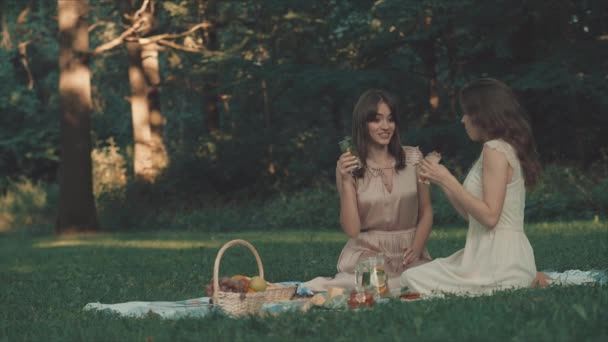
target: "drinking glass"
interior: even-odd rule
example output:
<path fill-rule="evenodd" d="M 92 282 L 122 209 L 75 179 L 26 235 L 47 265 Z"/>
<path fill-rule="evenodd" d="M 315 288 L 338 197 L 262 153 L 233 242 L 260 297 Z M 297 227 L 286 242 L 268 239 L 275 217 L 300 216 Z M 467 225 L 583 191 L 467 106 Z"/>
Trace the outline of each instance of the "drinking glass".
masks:
<path fill-rule="evenodd" d="M 385 265 L 384 254 L 380 253 L 375 257 L 371 263 L 370 272 L 370 282 L 371 286 L 374 290 L 376 295 L 380 297 L 386 296 L 389 294 L 388 281 L 388 275 L 385 270 Z"/>
<path fill-rule="evenodd" d="M 361 164 L 358 157 L 357 150 L 350 136 L 345 136 L 344 139 L 339 142 L 339 146 L 342 153 L 349 152 L 358 159 L 358 164 L 357 169 L 361 168 Z"/>
<path fill-rule="evenodd" d="M 364 260 L 360 261 L 357 265 L 355 269 L 355 274 L 356 282 L 355 286 L 365 288 L 369 287 L 371 284 L 371 264 L 369 258 Z"/>

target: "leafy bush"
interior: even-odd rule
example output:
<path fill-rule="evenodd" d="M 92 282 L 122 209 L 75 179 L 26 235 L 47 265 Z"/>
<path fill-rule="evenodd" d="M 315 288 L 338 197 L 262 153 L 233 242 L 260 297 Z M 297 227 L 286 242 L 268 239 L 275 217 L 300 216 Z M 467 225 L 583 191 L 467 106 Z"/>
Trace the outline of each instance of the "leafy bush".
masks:
<path fill-rule="evenodd" d="M 101 226 L 108 230 L 159 230 L 226 231 L 303 229 L 339 229 L 339 201 L 334 185 L 324 181 L 317 186 L 294 191 L 258 195 L 248 192 L 228 196 L 215 193 L 200 194 L 196 197 L 182 197 L 180 192 L 165 186 L 149 187 L 132 183 L 102 191 L 96 195 Z M 546 167 L 542 180 L 536 188 L 527 194 L 526 209 L 526 222 L 551 221 L 567 219 L 590 219 L 608 212 L 608 177 L 592 178 L 579 168 L 553 165 Z M 16 182 L 8 182 L 4 195 L 0 196 L 0 231 L 18 227 L 50 227 L 54 220 L 58 191 L 57 186 L 22 179 Z M 432 198 L 435 226 L 463 225 L 463 221 L 440 189 L 432 186 Z"/>
<path fill-rule="evenodd" d="M 25 178 L 22 178 L 17 181 L 8 181 L 8 185 L 6 190 L 0 198 L 0 232 L 11 230 L 17 228 L 43 229 L 49 229 L 54 222 L 57 204 L 58 192 L 58 187 L 55 185 L 49 185 L 42 183 L 35 183 Z"/>
<path fill-rule="evenodd" d="M 113 138 L 109 138 L 104 145 L 96 147 L 91 154 L 92 159 L 93 185 L 93 191 L 97 198 L 103 193 L 120 191 L 126 185 L 127 179 L 127 174 L 125 158 L 120 153 L 120 149 L 115 143 Z"/>
<path fill-rule="evenodd" d="M 606 206 L 606 201 L 596 194 L 596 189 L 598 185 L 605 184 L 606 179 L 595 181 L 588 176 L 581 170 L 577 168 L 569 166 L 563 166 L 551 165 L 545 168 L 540 182 L 533 190 L 528 193 L 526 201 L 526 218 L 532 221 L 564 219 L 571 218 L 588 218 L 600 213 L 600 209 Z"/>
<path fill-rule="evenodd" d="M 277 196 L 271 198 L 227 203 L 214 203 L 213 199 L 202 202 L 202 208 L 186 212 L 178 212 L 166 211 L 157 216 L 149 216 L 136 227 L 141 228 L 177 229 L 215 231 L 268 230 L 295 229 L 317 229 L 338 228 L 339 207 L 337 193 L 331 187 L 325 186 Z"/>

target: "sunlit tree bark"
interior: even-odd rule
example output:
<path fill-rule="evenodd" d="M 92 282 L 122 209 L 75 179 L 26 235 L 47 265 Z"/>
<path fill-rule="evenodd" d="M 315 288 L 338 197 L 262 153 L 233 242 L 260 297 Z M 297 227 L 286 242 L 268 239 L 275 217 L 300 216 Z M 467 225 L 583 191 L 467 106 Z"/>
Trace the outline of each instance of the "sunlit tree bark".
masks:
<path fill-rule="evenodd" d="M 168 164 L 168 158 L 163 136 L 163 129 L 165 121 L 160 108 L 160 78 L 158 58 L 158 45 L 154 43 L 143 45 L 133 36 L 126 43 L 129 69 L 128 73 L 131 92 L 130 100 L 131 105 L 134 147 L 134 173 L 136 180 L 146 183 L 153 183 Z M 128 18 L 133 10 L 132 1 L 124 0 L 120 2 L 122 11 Z M 140 15 L 149 16 L 150 20 L 154 20 L 152 6 L 148 11 L 139 12 L 130 19 L 138 20 Z M 145 34 L 151 31 L 150 26 L 143 26 L 136 34 Z"/>
<path fill-rule="evenodd" d="M 164 127 L 166 120 L 161 111 L 160 88 L 161 81 L 160 74 L 158 55 L 159 46 L 155 43 L 143 45 L 142 50 L 142 64 L 144 73 L 146 77 L 147 89 L 147 97 L 149 116 L 151 153 L 152 173 L 155 178 L 168 166 L 168 156 L 164 141 Z"/>
<path fill-rule="evenodd" d="M 134 147 L 134 159 L 133 161 L 135 178 L 139 181 L 148 182 L 154 182 L 154 177 L 152 163 L 152 153 L 150 117 L 150 113 L 147 95 L 147 86 L 141 58 L 142 49 L 140 44 L 135 41 L 130 41 L 126 43 L 128 59 L 128 74 L 131 92 L 130 99 L 133 131 Z"/>
<path fill-rule="evenodd" d="M 60 51 L 59 62 L 59 86 L 61 113 L 61 160 L 59 170 L 59 208 L 56 229 L 58 233 L 77 231 L 94 231 L 99 229 L 92 187 L 91 142 L 90 133 L 91 128 L 90 117 L 92 106 L 91 97 L 90 72 L 87 59 L 89 46 L 88 29 L 88 0 L 75 1 L 71 0 L 58 0 L 58 18 Z"/>
<path fill-rule="evenodd" d="M 7 50 L 12 48 L 12 42 L 11 38 L 10 33 L 6 19 L 6 11 L 8 7 L 5 0 L 0 0 L 0 22 L 2 35 L 2 39 L 0 43 L 0 47 L 7 49 Z"/>

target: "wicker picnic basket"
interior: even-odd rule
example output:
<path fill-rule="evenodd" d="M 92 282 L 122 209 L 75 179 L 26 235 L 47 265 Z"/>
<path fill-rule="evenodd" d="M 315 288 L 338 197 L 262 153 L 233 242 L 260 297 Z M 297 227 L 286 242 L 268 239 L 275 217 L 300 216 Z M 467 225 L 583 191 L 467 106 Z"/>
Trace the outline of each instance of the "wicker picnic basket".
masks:
<path fill-rule="evenodd" d="M 229 248 L 235 245 L 242 245 L 248 248 L 255 257 L 257 264 L 259 276 L 264 279 L 264 268 L 260 257 L 257 251 L 248 241 L 237 239 L 228 242 L 221 247 L 215 259 L 213 275 L 213 301 L 214 305 L 218 305 L 221 309 L 228 313 L 236 316 L 252 314 L 258 314 L 263 304 L 273 302 L 288 300 L 293 296 L 298 286 L 285 286 L 278 284 L 268 283 L 266 291 L 254 293 L 242 293 L 224 292 L 220 291 L 219 280 L 219 265 L 224 252 Z"/>

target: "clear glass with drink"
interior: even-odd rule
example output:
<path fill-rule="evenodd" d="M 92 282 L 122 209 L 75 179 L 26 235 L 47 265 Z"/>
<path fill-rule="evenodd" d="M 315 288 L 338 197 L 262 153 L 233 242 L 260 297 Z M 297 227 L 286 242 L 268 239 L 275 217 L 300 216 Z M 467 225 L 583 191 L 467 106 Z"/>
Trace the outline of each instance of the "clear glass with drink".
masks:
<path fill-rule="evenodd" d="M 384 268 L 384 255 L 381 253 L 376 256 L 367 258 L 359 262 L 355 269 L 356 287 L 360 287 L 372 291 L 376 297 L 383 297 L 389 295 L 388 276 Z"/>
<path fill-rule="evenodd" d="M 381 297 L 387 296 L 389 294 L 388 279 L 388 275 L 385 271 L 384 261 L 385 263 L 384 255 L 380 252 L 374 259 L 373 266 L 370 270 L 370 282 L 372 287 L 377 295 Z"/>
<path fill-rule="evenodd" d="M 356 287 L 367 288 L 371 285 L 371 259 L 364 259 L 358 263 L 355 269 Z"/>
<path fill-rule="evenodd" d="M 349 152 L 354 156 L 356 157 L 358 161 L 358 165 L 357 169 L 361 168 L 361 164 L 359 160 L 359 157 L 357 153 L 357 150 L 350 136 L 345 136 L 344 139 L 339 142 L 340 149 L 342 153 Z"/>

